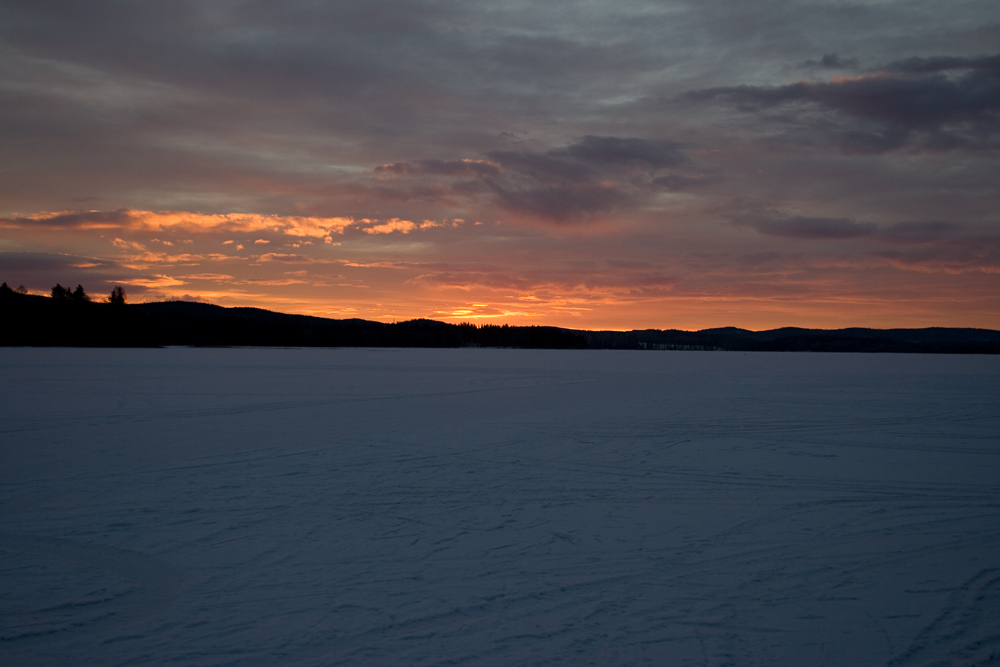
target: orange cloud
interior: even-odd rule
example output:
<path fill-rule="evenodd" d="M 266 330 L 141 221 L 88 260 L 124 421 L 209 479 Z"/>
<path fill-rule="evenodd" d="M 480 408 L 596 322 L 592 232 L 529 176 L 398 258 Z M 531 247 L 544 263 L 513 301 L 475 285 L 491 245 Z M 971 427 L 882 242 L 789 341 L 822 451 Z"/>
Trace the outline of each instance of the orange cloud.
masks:
<path fill-rule="evenodd" d="M 268 232 L 296 238 L 322 239 L 326 244 L 333 244 L 332 237 L 352 228 L 371 234 L 409 233 L 416 230 L 460 225 L 461 219 L 450 223 L 424 220 L 419 224 L 409 220 L 394 218 L 380 224 L 378 220 L 342 217 L 286 216 L 237 213 L 217 214 L 177 211 L 120 210 L 111 212 L 92 211 L 86 212 L 42 212 L 25 216 L 0 218 L 0 228 L 19 229 L 55 228 L 77 230 L 116 229 L 125 231 L 158 233 L 253 233 Z M 172 242 L 156 238 L 151 241 L 170 246 Z M 272 241 L 257 237 L 254 244 L 266 244 Z M 234 244 L 235 239 L 223 241 L 224 246 Z M 189 239 L 180 242 L 189 243 L 194 242 Z"/>
<path fill-rule="evenodd" d="M 129 241 L 124 240 L 120 238 L 116 238 L 112 240 L 112 244 L 117 247 L 122 249 L 141 250 L 139 251 L 145 250 L 145 246 L 137 242 Z"/>
<path fill-rule="evenodd" d="M 346 217 L 320 218 L 316 217 L 296 217 L 285 219 L 293 222 L 284 228 L 284 233 L 290 236 L 322 238 L 329 242 L 331 234 L 343 234 L 344 230 L 356 224 L 354 219 Z"/>
<path fill-rule="evenodd" d="M 161 264 L 184 265 L 196 265 L 201 262 L 207 261 L 214 262 L 232 260 L 245 260 L 245 258 L 216 253 L 199 254 L 187 253 L 172 255 L 166 253 L 147 251 L 141 244 L 114 239 L 113 244 L 125 250 L 136 250 L 140 252 L 122 254 L 118 259 L 124 267 L 140 270 L 146 269 L 151 265 Z"/>
<path fill-rule="evenodd" d="M 199 274 L 195 274 L 184 276 L 182 277 L 190 280 L 201 280 L 224 281 L 232 280 L 233 276 L 226 274 L 203 273 Z"/>
<path fill-rule="evenodd" d="M 285 253 L 268 253 L 258 256 L 258 261 L 265 262 L 278 262 L 296 264 L 330 263 L 330 260 L 318 260 L 301 254 Z"/>
<path fill-rule="evenodd" d="M 137 278 L 119 281 L 129 285 L 134 285 L 149 288 L 160 288 L 185 285 L 186 282 L 169 276 L 157 274 L 152 278 L 147 278 L 141 279 Z"/>
<path fill-rule="evenodd" d="M 339 234 L 357 222 L 352 218 L 266 215 L 238 213 L 216 214 L 204 214 L 195 212 L 169 211 L 122 210 L 110 212 L 93 211 L 83 212 L 62 211 L 58 212 L 40 212 L 25 216 L 0 218 L 0 228 L 28 228 L 53 227 L 86 230 L 103 229 L 115 229 L 157 232 L 254 232 L 267 231 L 298 237 L 326 238 L 333 234 Z"/>
<path fill-rule="evenodd" d="M 418 225 L 411 221 L 394 218 L 383 224 L 368 227 L 363 229 L 364 232 L 370 234 L 387 234 L 395 232 L 406 234 L 418 228 Z"/>
<path fill-rule="evenodd" d="M 240 284 L 246 284 L 264 286 L 286 286 L 293 285 L 308 284 L 307 281 L 294 279 L 249 279 L 240 281 Z"/>
<path fill-rule="evenodd" d="M 369 262 L 367 263 L 355 262 L 347 260 L 336 260 L 345 266 L 355 268 L 381 268 L 406 269 L 414 267 L 414 264 L 402 262 Z"/>

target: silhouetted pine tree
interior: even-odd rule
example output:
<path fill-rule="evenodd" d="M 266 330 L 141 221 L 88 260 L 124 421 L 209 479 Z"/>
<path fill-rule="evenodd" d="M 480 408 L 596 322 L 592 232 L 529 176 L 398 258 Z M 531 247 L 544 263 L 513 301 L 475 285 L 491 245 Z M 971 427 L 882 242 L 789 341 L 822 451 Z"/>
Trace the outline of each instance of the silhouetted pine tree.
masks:
<path fill-rule="evenodd" d="M 108 298 L 108 303 L 114 306 L 124 306 L 126 302 L 126 294 L 124 290 L 121 286 L 115 286 Z"/>
<path fill-rule="evenodd" d="M 74 296 L 73 291 L 69 288 L 63 288 L 58 282 L 57 285 L 51 289 L 51 297 L 58 301 L 72 301 Z"/>

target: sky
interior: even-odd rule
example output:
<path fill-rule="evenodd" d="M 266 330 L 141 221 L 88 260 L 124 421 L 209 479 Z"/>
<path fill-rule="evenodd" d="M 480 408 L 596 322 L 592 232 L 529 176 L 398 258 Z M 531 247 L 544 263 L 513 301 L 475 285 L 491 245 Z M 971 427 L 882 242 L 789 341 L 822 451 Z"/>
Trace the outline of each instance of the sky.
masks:
<path fill-rule="evenodd" d="M 102 297 L 121 284 L 132 302 L 184 299 L 340 318 L 552 325 L 586 329 L 700 328 L 1000 326 L 1000 3 L 990 0 L 829 2 L 805 0 L 580 1 L 450 0 L 114 1 L 0 0 L 0 280 L 42 294 L 58 282 Z"/>

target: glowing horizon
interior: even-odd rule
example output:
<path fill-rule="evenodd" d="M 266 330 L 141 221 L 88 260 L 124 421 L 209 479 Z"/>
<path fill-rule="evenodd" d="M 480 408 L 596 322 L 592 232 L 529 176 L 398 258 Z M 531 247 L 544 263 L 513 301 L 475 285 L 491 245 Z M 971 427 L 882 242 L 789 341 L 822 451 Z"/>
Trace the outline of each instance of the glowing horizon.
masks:
<path fill-rule="evenodd" d="M 601 329 L 808 328 L 953 326 L 1000 329 L 1000 197 L 995 176 L 1000 143 L 1000 58 L 988 27 L 1000 23 L 1000 10 L 962 2 L 926 12 L 900 0 L 843 14 L 795 0 L 780 8 L 721 1 L 717 12 L 697 2 L 553 3 L 527 9 L 519 3 L 400 0 L 391 15 L 352 0 L 322 9 L 296 0 L 263 10 L 251 0 L 203 12 L 156 5 L 122 16 L 105 0 L 0 9 L 0 98 L 0 280 L 41 293 L 67 281 L 100 295 L 120 283 L 134 301 L 188 299 L 296 313 L 386 321 L 419 318 Z"/>
<path fill-rule="evenodd" d="M 974 310 L 978 304 L 956 302 L 955 297 L 930 291 L 943 275 L 957 281 L 994 276 L 994 266 L 958 271 L 946 267 L 918 265 L 902 268 L 928 280 L 918 294 L 907 300 L 870 289 L 861 294 L 846 294 L 845 281 L 811 280 L 804 295 L 759 292 L 723 293 L 732 275 L 716 275 L 719 284 L 706 283 L 701 293 L 675 294 L 669 284 L 641 290 L 630 284 L 527 282 L 522 286 L 493 278 L 507 270 L 488 271 L 489 258 L 466 258 L 466 268 L 440 258 L 436 261 L 409 261 L 405 258 L 426 259 L 433 242 L 424 233 L 482 237 L 510 233 L 501 225 L 461 220 L 423 221 L 247 215 L 141 211 L 46 213 L 0 219 L 0 228 L 11 235 L 32 238 L 38 222 L 61 234 L 78 234 L 104 253 L 75 257 L 63 254 L 63 272 L 76 276 L 70 280 L 48 278 L 49 282 L 81 284 L 96 297 L 118 284 L 124 286 L 132 301 L 195 300 L 229 307 L 246 306 L 295 314 L 390 321 L 424 318 L 444 321 L 528 325 L 533 324 L 597 330 L 666 329 L 698 330 L 729 325 L 755 330 L 794 326 L 813 328 L 873 327 L 878 328 L 916 328 L 930 326 L 1000 327 L 996 309 Z M 888 259 L 867 270 L 891 274 L 902 269 Z M 390 250 L 370 244 L 372 236 L 397 237 Z M 31 293 L 48 294 L 44 275 L 35 274 Z M 607 234 L 592 232 L 582 237 L 582 243 L 607 243 Z M 831 267 L 840 271 L 858 269 L 853 263 Z M 772 284 L 772 290 L 788 289 L 789 281 Z M 736 278 L 752 277 L 745 268 Z"/>

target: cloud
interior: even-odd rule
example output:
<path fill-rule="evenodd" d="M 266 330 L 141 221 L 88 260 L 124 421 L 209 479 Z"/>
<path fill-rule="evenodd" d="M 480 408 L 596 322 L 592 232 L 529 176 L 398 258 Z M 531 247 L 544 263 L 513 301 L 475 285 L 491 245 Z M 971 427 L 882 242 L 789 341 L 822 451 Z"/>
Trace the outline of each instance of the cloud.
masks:
<path fill-rule="evenodd" d="M 96 211 L 80 212 L 41 212 L 26 216 L 0 217 L 0 228 L 19 229 L 31 229 L 46 228 L 76 230 L 114 229 L 153 232 L 193 233 L 270 232 L 295 237 L 328 238 L 358 224 L 352 217 L 327 217 L 287 216 L 237 213 L 213 214 L 179 211 L 151 211 L 122 209 L 109 212 Z M 267 239 L 257 239 L 254 243 L 269 243 Z"/>
<path fill-rule="evenodd" d="M 145 251 L 145 247 L 143 244 L 133 241 L 124 240 L 116 237 L 112 240 L 112 244 L 116 247 L 125 250 Z"/>
<path fill-rule="evenodd" d="M 374 173 L 379 174 L 398 176 L 423 175 L 433 175 L 453 177 L 495 177 L 500 175 L 500 165 L 484 160 L 473 160 L 466 159 L 449 161 L 439 160 L 421 160 L 413 162 L 398 162 L 379 166 L 374 169 Z"/>
<path fill-rule="evenodd" d="M 807 68 L 830 69 L 854 69 L 858 67 L 858 62 L 857 58 L 842 58 L 836 53 L 826 53 L 818 60 L 808 60 L 801 66 Z"/>
<path fill-rule="evenodd" d="M 667 140 L 651 140 L 610 136 L 595 136 L 589 135 L 563 149 L 550 151 L 550 155 L 565 155 L 603 169 L 610 167 L 635 169 L 640 172 L 652 172 L 682 165 L 688 162 L 681 143 Z"/>
<path fill-rule="evenodd" d="M 358 223 L 353 218 L 345 217 L 332 217 L 328 218 L 316 217 L 287 217 L 281 219 L 281 232 L 290 236 L 308 237 L 328 239 L 335 234 L 343 234 L 346 229 Z"/>
<path fill-rule="evenodd" d="M 867 247 L 855 258 L 878 258 L 901 270 L 935 273 L 994 272 L 1000 271 L 1000 235 L 993 228 L 936 221 L 905 221 L 882 226 L 845 218 L 825 218 L 757 213 L 735 218 L 734 224 L 752 228 L 763 235 L 805 241 L 844 241 L 864 239 Z"/>
<path fill-rule="evenodd" d="M 123 253 L 116 258 L 121 265 L 128 268 L 138 270 L 145 270 L 150 266 L 159 264 L 174 265 L 194 266 L 204 262 L 227 262 L 235 260 L 239 261 L 245 259 L 219 253 L 188 253 L 172 254 L 143 250 L 141 244 L 124 242 L 114 244 L 129 252 Z"/>
<path fill-rule="evenodd" d="M 525 264 L 513 271 L 509 266 L 484 262 L 449 262 L 417 264 L 409 267 L 420 272 L 412 281 L 419 284 L 469 291 L 481 289 L 514 291 L 523 295 L 527 293 L 547 293 L 565 295 L 589 295 L 593 296 L 626 295 L 637 296 L 669 292 L 678 281 L 678 277 L 673 269 L 658 262 L 605 259 L 553 264 Z"/>
<path fill-rule="evenodd" d="M 1000 72 L 1000 54 L 970 58 L 966 57 L 940 56 L 934 57 L 913 57 L 892 62 L 885 66 L 883 70 L 911 73 L 925 73 L 958 70 L 984 70 L 996 72 Z"/>
<path fill-rule="evenodd" d="M 462 291 L 469 303 L 550 286 L 553 294 L 695 291 L 702 295 L 801 291 L 803 303 L 812 303 L 813 288 L 844 293 L 846 282 L 877 284 L 901 267 L 987 267 L 995 256 L 997 111 L 997 8 L 985 2 L 932 3 L 703 0 L 539 3 L 450 0 L 123 3 L 117 0 L 0 2 L 0 149 L 6 169 L 0 179 L 0 250 L 62 250 L 80 267 L 54 267 L 38 284 L 73 281 L 100 293 L 99 278 L 227 274 L 236 280 L 283 281 L 285 270 L 307 269 L 306 286 L 201 284 L 236 303 L 305 309 L 343 299 L 370 317 L 375 295 L 426 313 L 469 307 L 465 299 L 429 305 L 429 295 Z M 347 285 L 363 275 L 372 293 L 350 302 L 357 288 L 319 288 L 315 272 L 339 240 L 335 255 L 380 268 L 335 265 L 351 277 L 324 282 Z M 673 308 L 636 306 L 631 323 L 670 325 Z M 995 299 L 996 286 L 954 282 L 955 299 Z M 842 266 L 814 283 L 795 282 L 818 264 Z M 935 286 L 940 276 L 908 269 L 902 279 Z M 111 246 L 114 237 L 143 248 Z M 459 228 L 441 226 L 458 218 L 469 221 Z M 35 284 L 9 273 L 7 283 Z"/>
<path fill-rule="evenodd" d="M 581 222 L 600 217 L 622 209 L 637 205 L 637 197 L 616 183 L 570 182 L 504 184 L 494 187 L 495 203 L 504 210 L 527 217 L 557 223 Z"/>
<path fill-rule="evenodd" d="M 116 260 L 94 258 L 68 254 L 28 252 L 0 252 L 0 264 L 5 274 L 1 279 L 11 285 L 23 284 L 35 293 L 46 293 L 57 282 L 66 285 L 82 284 L 91 296 L 109 293 L 112 287 L 117 284 L 135 285 L 141 293 L 145 284 L 161 280 L 158 276 L 141 274 L 134 269 Z"/>
<path fill-rule="evenodd" d="M 131 285 L 154 289 L 157 288 L 172 287 L 187 284 L 185 281 L 161 274 L 157 274 L 151 278 L 132 278 L 120 281 L 127 285 Z"/>
<path fill-rule="evenodd" d="M 45 228 L 81 230 L 118 229 L 129 228 L 134 222 L 130 211 L 122 209 L 117 211 L 61 212 L 43 212 L 24 216 L 0 217 L 0 228 Z"/>
<path fill-rule="evenodd" d="M 738 218 L 736 224 L 748 226 L 765 235 L 798 239 L 819 240 L 850 239 L 869 236 L 877 230 L 873 223 L 861 223 L 847 218 L 823 218 L 796 216 L 781 218 L 758 215 Z"/>
<path fill-rule="evenodd" d="M 289 264 L 304 264 L 325 263 L 322 261 L 305 255 L 290 253 L 267 253 L 259 256 L 257 260 L 261 262 L 277 262 Z"/>
<path fill-rule="evenodd" d="M 407 234 L 414 230 L 422 227 L 411 221 L 407 220 L 402 220 L 393 218 L 385 223 L 363 228 L 362 231 L 368 234 L 388 234 L 396 232 Z"/>
<path fill-rule="evenodd" d="M 773 211 L 742 214 L 733 218 L 733 224 L 752 228 L 764 235 L 807 240 L 844 240 L 860 238 L 869 238 L 893 245 L 918 246 L 962 243 L 967 245 L 984 247 L 1000 245 L 1000 235 L 988 227 L 986 231 L 980 226 L 939 221 L 906 221 L 883 225 L 846 218 L 832 218 L 797 216 L 785 216 Z"/>
<path fill-rule="evenodd" d="M 587 135 L 569 145 L 544 151 L 495 151 L 488 153 L 486 160 L 466 160 L 456 161 L 422 160 L 392 163 L 377 167 L 373 173 L 381 177 L 391 176 L 400 180 L 442 177 L 452 181 L 443 189 L 437 189 L 441 197 L 482 199 L 504 211 L 528 218 L 557 223 L 584 222 L 621 210 L 639 207 L 656 191 L 670 187 L 666 180 L 669 171 L 687 165 L 689 160 L 681 143 L 668 140 L 654 140 L 629 137 Z"/>
<path fill-rule="evenodd" d="M 413 268 L 416 264 L 405 262 L 386 262 L 382 261 L 370 262 L 357 262 L 349 260 L 336 260 L 341 264 L 347 267 L 358 268 L 380 268 L 403 269 Z"/>
<path fill-rule="evenodd" d="M 46 280 L 59 280 L 58 276 L 73 269 L 73 275 L 85 275 L 94 273 L 93 268 L 114 268 L 114 264 L 105 260 L 99 260 L 77 255 L 54 253 L 24 252 L 0 252 L 0 262 L 7 276 L 0 279 L 9 283 L 25 280 L 14 276 L 25 274 L 48 274 Z"/>
<path fill-rule="evenodd" d="M 233 279 L 233 276 L 226 274 L 204 273 L 194 274 L 182 276 L 180 277 L 189 280 L 198 280 L 221 281 L 229 281 Z"/>
<path fill-rule="evenodd" d="M 848 151 L 883 152 L 911 145 L 932 149 L 965 148 L 996 148 L 992 138 L 1000 132 L 1000 55 L 977 58 L 942 57 L 934 58 L 912 58 L 893 62 L 882 68 L 855 76 L 838 76 L 825 81 L 802 81 L 780 86 L 741 85 L 698 90 L 687 93 L 687 99 L 698 102 L 720 102 L 733 105 L 742 112 L 755 113 L 781 111 L 776 122 L 802 126 L 815 135 L 830 134 Z M 823 124 L 810 116 L 811 111 L 831 114 L 835 124 Z"/>
<path fill-rule="evenodd" d="M 290 279 L 248 279 L 237 282 L 240 284 L 245 284 L 261 286 L 285 286 L 301 284 L 307 284 L 306 280 Z"/>
<path fill-rule="evenodd" d="M 933 247 L 889 249 L 873 252 L 872 256 L 877 257 L 895 269 L 931 274 L 944 273 L 955 275 L 972 273 L 977 274 L 1000 274 L 1000 254 L 995 247 L 990 250 L 965 248 L 953 244 Z"/>

